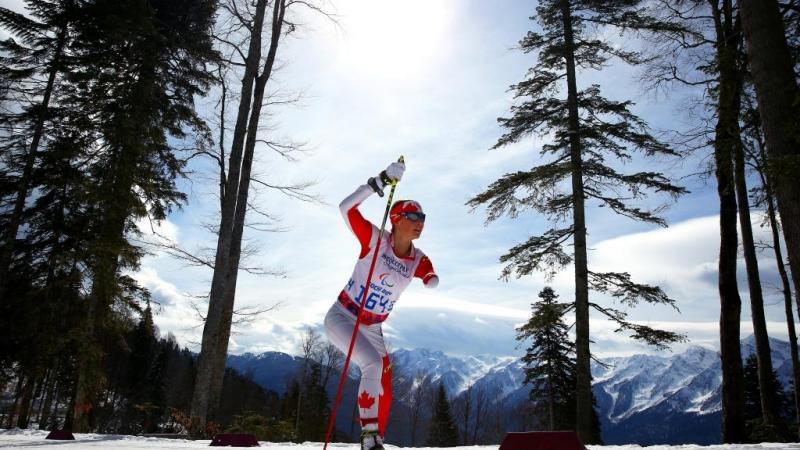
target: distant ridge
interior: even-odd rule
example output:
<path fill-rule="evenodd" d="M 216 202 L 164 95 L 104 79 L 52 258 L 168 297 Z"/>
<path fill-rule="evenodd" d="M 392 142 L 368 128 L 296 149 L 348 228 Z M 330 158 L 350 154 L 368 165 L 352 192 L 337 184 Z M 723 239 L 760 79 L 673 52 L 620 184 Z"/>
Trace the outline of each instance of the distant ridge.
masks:
<path fill-rule="evenodd" d="M 594 363 L 592 367 L 594 393 L 597 398 L 604 444 L 714 444 L 720 442 L 721 368 L 717 351 L 698 346 L 693 346 L 671 356 L 643 355 L 607 358 L 601 361 L 609 367 Z M 449 397 L 456 399 L 463 395 L 468 387 L 489 393 L 494 402 L 503 403 L 502 410 L 517 411 L 528 401 L 529 387 L 523 385 L 524 375 L 522 363 L 517 358 L 480 355 L 464 357 L 451 356 L 439 351 L 427 349 L 399 349 L 391 354 L 395 374 L 404 373 L 410 377 L 418 373 L 430 374 L 435 383 L 442 382 Z M 302 368 L 303 358 L 279 352 L 268 352 L 258 355 L 246 354 L 228 357 L 228 366 L 250 377 L 262 386 L 282 394 L 287 391 L 287 381 Z M 786 387 L 792 378 L 789 343 L 771 338 L 772 360 L 781 380 Z M 743 358 L 754 352 L 754 337 L 750 336 L 741 341 Z M 396 401 L 405 404 L 410 396 L 409 392 L 395 394 Z"/>

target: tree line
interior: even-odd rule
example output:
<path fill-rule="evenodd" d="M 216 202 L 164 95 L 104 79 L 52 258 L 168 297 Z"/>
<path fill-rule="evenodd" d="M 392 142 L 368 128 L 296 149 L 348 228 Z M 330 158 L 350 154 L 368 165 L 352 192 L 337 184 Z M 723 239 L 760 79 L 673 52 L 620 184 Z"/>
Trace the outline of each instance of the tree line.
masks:
<path fill-rule="evenodd" d="M 87 414 L 93 431 L 101 433 L 150 435 L 169 434 L 187 434 L 193 425 L 189 414 L 198 364 L 198 355 L 180 347 L 172 333 L 163 338 L 153 323 L 153 311 L 148 305 L 138 321 L 130 316 L 116 324 L 119 333 L 105 337 L 101 350 L 107 355 L 101 368 L 105 384 L 96 395 L 98 400 Z M 257 384 L 249 374 L 226 368 L 217 419 L 206 423 L 202 435 L 212 436 L 220 432 L 252 432 L 261 440 L 303 442 L 323 439 L 330 410 L 325 384 L 332 367 L 310 355 L 307 370 L 288 378 L 286 391 L 282 396 Z M 41 429 L 73 429 L 76 380 L 71 353 L 65 352 L 46 369 L 42 379 L 23 373 L 15 384 L 8 402 L 4 402 L 0 411 L 0 423 L 7 428 L 27 428 L 35 424 Z"/>
<path fill-rule="evenodd" d="M 252 184 L 303 201 L 317 201 L 306 182 L 282 184 L 252 173 L 253 160 L 266 151 L 284 161 L 295 159 L 303 144 L 271 137 L 274 126 L 260 121 L 270 105 L 292 103 L 269 85 L 280 43 L 302 23 L 298 9 L 328 15 L 312 1 L 185 0 L 26 0 L 26 14 L 0 7 L 0 26 L 9 37 L 0 42 L 0 287 L 0 388 L 14 387 L 20 394 L 14 403 L 24 409 L 51 382 L 54 361 L 63 380 L 57 390 L 65 409 L 61 421 L 77 433 L 100 429 L 109 389 L 122 399 L 133 387 L 120 388 L 108 366 L 121 370 L 110 350 L 126 341 L 130 321 L 148 314 L 152 296 L 133 276 L 147 252 L 162 251 L 213 272 L 208 301 L 202 347 L 194 366 L 190 404 L 181 406 L 195 435 L 206 434 L 210 424 L 225 421 L 222 396 L 228 342 L 237 312 L 250 317 L 262 311 L 240 311 L 233 308 L 238 270 L 264 275 L 280 275 L 279 271 L 245 265 L 249 249 L 241 245 L 245 227 L 266 231 L 277 229 L 272 216 L 254 200 Z M 179 187 L 194 161 L 203 161 L 194 167 L 211 167 L 219 189 L 218 223 L 207 225 L 219 243 L 210 256 L 201 250 L 182 248 L 167 239 L 153 241 L 142 232 L 140 223 L 158 223 L 189 200 Z M 202 113 L 196 102 L 204 97 L 216 100 L 216 106 Z M 26 426 L 29 416 L 12 412 L 14 425 Z"/>
<path fill-rule="evenodd" d="M 207 91 L 214 80 L 206 67 L 219 59 L 210 35 L 214 14 L 214 2 L 74 1 L 39 1 L 26 2 L 30 17 L 2 8 L 2 26 L 13 35 L 0 44 L 4 93 L 0 118 L 2 162 L 2 241 L 0 249 L 0 306 L 4 320 L 0 368 L 4 385 L 12 376 L 28 378 L 25 399 L 36 385 L 41 385 L 52 362 L 65 357 L 63 369 L 72 368 L 71 423 L 75 431 L 89 430 L 91 417 L 103 400 L 96 396 L 108 382 L 102 369 L 110 355 L 103 348 L 121 335 L 120 323 L 134 313 L 142 313 L 151 296 L 131 277 L 145 251 L 134 243 L 139 218 L 161 220 L 186 199 L 175 183 L 187 162 L 178 149 L 185 145 L 206 146 L 208 129 L 194 107 L 194 97 Z"/>
<path fill-rule="evenodd" d="M 181 433 L 186 431 L 189 423 L 186 413 L 190 404 L 197 363 L 196 355 L 179 346 L 174 336 L 159 337 L 159 332 L 153 323 L 151 307 L 147 306 L 138 321 L 131 316 L 118 318 L 117 333 L 105 335 L 100 348 L 108 356 L 104 359 L 101 370 L 105 382 L 103 388 L 96 393 L 98 400 L 87 414 L 93 430 L 102 433 L 136 434 Z M 23 373 L 11 391 L 12 395 L 4 404 L 0 416 L 4 427 L 26 428 L 35 423 L 41 429 L 71 429 L 75 400 L 76 381 L 73 352 L 66 351 L 50 362 L 39 379 L 35 373 Z M 229 368 L 224 377 L 224 400 L 221 406 L 221 422 L 209 426 L 219 429 L 234 421 L 235 416 L 246 410 L 269 416 L 278 416 L 285 401 L 274 392 L 265 390 L 247 377 Z"/>
<path fill-rule="evenodd" d="M 785 420 L 792 420 L 792 439 L 798 439 L 800 398 L 794 388 L 793 414 L 780 414 L 764 312 L 764 296 L 752 226 L 751 208 L 762 208 L 773 239 L 768 244 L 779 271 L 793 361 L 794 385 L 800 384 L 794 310 L 800 314 L 800 194 L 796 180 L 800 172 L 799 3 L 793 0 L 661 0 L 654 2 L 631 0 L 541 0 L 531 18 L 540 26 L 522 38 L 518 47 L 535 61 L 524 80 L 510 87 L 515 99 L 508 116 L 497 119 L 505 131 L 492 149 L 498 149 L 533 137 L 541 139 L 540 160 L 500 178 L 466 204 L 474 209 L 486 207 L 487 223 L 505 216 L 515 218 L 529 210 L 540 213 L 554 226 L 510 249 L 499 261 L 506 263 L 500 278 L 543 272 L 547 281 L 566 268 L 574 270 L 575 297 L 564 304 L 555 303 L 552 291 L 543 290 L 530 322 L 517 331 L 520 339 L 543 343 L 549 333 L 568 339 L 555 319 L 569 312 L 574 315 L 574 344 L 554 344 L 529 348 L 524 360 L 528 364 L 527 381 L 542 401 L 547 424 L 576 430 L 584 443 L 600 443 L 591 390 L 590 311 L 613 322 L 633 339 L 662 349 L 686 339 L 680 333 L 656 329 L 627 319 L 627 309 L 642 303 L 677 307 L 677 302 L 658 286 L 635 282 L 627 272 L 596 272 L 589 266 L 589 207 L 605 207 L 622 217 L 666 227 L 666 221 L 659 215 L 668 203 L 647 210 L 640 205 L 647 196 L 658 195 L 674 202 L 688 192 L 667 174 L 653 170 L 631 171 L 628 167 L 635 153 L 651 168 L 660 161 L 690 156 L 712 162 L 697 175 L 715 180 L 719 203 L 707 207 L 719 210 L 720 243 L 718 272 L 720 307 L 720 354 L 722 365 L 722 442 L 744 442 L 756 436 L 786 439 Z M 658 136 L 647 122 L 632 112 L 630 99 L 613 100 L 602 96 L 600 84 L 579 84 L 580 77 L 605 70 L 613 63 L 639 69 L 644 90 L 668 95 L 683 87 L 695 93 L 684 113 L 698 126 Z M 755 417 L 745 414 L 745 377 L 740 346 L 741 298 L 736 274 L 740 247 L 743 253 L 756 346 L 759 414 Z M 552 411 L 553 398 L 566 402 L 568 410 Z M 641 50 L 633 49 L 633 42 L 642 42 Z"/>

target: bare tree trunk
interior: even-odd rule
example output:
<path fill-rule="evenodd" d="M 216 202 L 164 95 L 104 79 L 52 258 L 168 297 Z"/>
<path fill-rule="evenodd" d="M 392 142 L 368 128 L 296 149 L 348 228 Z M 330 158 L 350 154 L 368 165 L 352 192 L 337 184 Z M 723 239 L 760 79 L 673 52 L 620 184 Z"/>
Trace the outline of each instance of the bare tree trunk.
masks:
<path fill-rule="evenodd" d="M 582 441 L 587 444 L 594 443 L 592 430 L 592 407 L 590 360 L 589 297 L 588 292 L 588 261 L 587 254 L 582 162 L 577 97 L 577 88 L 574 51 L 575 47 L 573 35 L 570 5 L 569 0 L 562 0 L 561 5 L 564 34 L 564 53 L 567 75 L 570 145 L 571 153 L 574 235 L 575 283 L 576 341 L 576 430 Z"/>
<path fill-rule="evenodd" d="M 251 170 L 258 126 L 267 82 L 271 76 L 282 28 L 286 4 L 285 0 L 277 0 L 273 6 L 271 42 L 262 73 L 258 74 L 262 48 L 261 37 L 268 0 L 258 0 L 255 6 L 255 15 L 248 27 L 252 30 L 238 114 L 230 152 L 229 173 L 226 181 L 211 290 L 209 296 L 209 308 L 204 329 L 191 410 L 193 426 L 203 426 L 218 406 L 221 390 L 231 326 L 243 231 L 246 212 Z"/>
<path fill-rule="evenodd" d="M 42 388 L 42 395 L 40 399 L 39 408 L 37 414 L 37 418 L 38 428 L 41 430 L 47 428 L 47 415 L 51 405 L 55 381 L 55 370 L 50 369 L 45 377 L 45 381 Z"/>
<path fill-rule="evenodd" d="M 797 337 L 792 309 L 791 290 L 789 286 L 788 277 L 785 269 L 782 256 L 779 249 L 776 249 L 776 259 L 780 267 L 779 271 L 781 276 L 783 287 L 785 311 L 786 316 L 792 361 L 793 377 L 793 381 L 794 387 L 793 391 L 795 416 L 796 437 L 800 436 L 800 387 L 800 356 L 798 352 Z M 770 220 L 774 220 L 773 216 Z"/>
<path fill-rule="evenodd" d="M 300 423 L 303 392 L 306 386 L 306 375 L 308 364 L 312 354 L 317 346 L 319 341 L 319 336 L 309 327 L 301 340 L 301 350 L 304 358 L 298 390 L 298 396 L 296 408 L 295 429 L 295 434 L 299 436 Z"/>
<path fill-rule="evenodd" d="M 14 419 L 18 417 L 19 411 L 19 402 L 23 392 L 23 387 L 27 381 L 27 377 L 25 373 L 21 371 L 18 377 L 14 392 L 14 400 L 9 411 L 9 415 L 8 415 L 5 428 L 12 428 L 14 423 Z"/>
<path fill-rule="evenodd" d="M 36 382 L 35 377 L 29 376 L 24 383 L 21 394 L 20 402 L 17 409 L 17 427 L 21 429 L 27 429 L 29 424 L 30 407 L 33 399 L 33 395 Z"/>
<path fill-rule="evenodd" d="M 52 396 L 52 402 L 47 404 L 45 411 L 45 419 L 43 423 L 45 428 L 40 427 L 40 429 L 48 429 L 53 430 L 57 429 L 58 423 L 57 412 L 58 414 L 58 407 L 61 397 L 61 391 L 57 382 L 55 382 L 51 388 Z"/>
<path fill-rule="evenodd" d="M 18 182 L 16 197 L 14 201 L 14 208 L 10 218 L 8 227 L 3 234 L 0 246 L 0 299 L 4 298 L 4 293 L 6 286 L 17 235 L 21 222 L 25 203 L 30 189 L 32 174 L 42 136 L 44 132 L 44 126 L 49 114 L 49 107 L 55 83 L 56 77 L 60 70 L 60 62 L 66 39 L 68 25 L 66 21 L 60 28 L 57 40 L 56 47 L 50 66 L 48 77 L 41 103 L 38 107 L 38 116 L 35 123 L 22 174 Z"/>
<path fill-rule="evenodd" d="M 342 368 L 341 363 L 345 356 L 339 351 L 337 347 L 330 343 L 328 343 L 324 348 L 324 354 L 326 359 L 326 363 L 322 381 L 322 386 L 327 389 L 331 374 Z"/>
<path fill-rule="evenodd" d="M 800 388 L 800 356 L 798 352 L 797 336 L 794 321 L 792 306 L 792 290 L 782 254 L 782 248 L 780 240 L 780 228 L 777 218 L 771 184 L 767 173 L 765 169 L 767 157 L 763 141 L 756 127 L 756 138 L 761 162 L 756 165 L 764 191 L 768 217 L 773 241 L 773 245 L 778 271 L 781 279 L 791 356 L 793 373 L 795 417 L 796 435 L 800 437 Z M 797 290 L 795 295 L 799 295 Z M 797 306 L 800 307 L 800 301 Z M 800 317 L 800 310 L 798 316 Z"/>
<path fill-rule="evenodd" d="M 736 192 L 738 207 L 739 222 L 742 235 L 742 244 L 748 280 L 750 302 L 758 365 L 758 373 L 761 409 L 764 422 L 769 425 L 775 425 L 777 411 L 775 395 L 775 387 L 772 382 L 773 368 L 771 358 L 771 352 L 764 311 L 763 296 L 751 220 L 745 170 L 745 160 L 744 151 L 737 119 L 735 127 L 731 132 L 733 143 Z M 741 90 L 737 89 L 736 97 L 740 98 Z M 740 101 L 736 101 L 736 109 L 739 109 Z"/>
<path fill-rule="evenodd" d="M 548 382 L 548 406 L 549 430 L 554 432 L 555 428 L 555 400 L 553 390 L 552 382 Z"/>
<path fill-rule="evenodd" d="M 219 168 L 219 190 L 220 212 L 224 208 L 225 188 L 227 182 L 225 156 L 225 134 L 226 130 L 225 123 L 225 116 L 228 86 L 221 68 L 221 66 L 218 71 L 221 92 L 220 103 L 220 109 L 219 120 L 220 120 L 218 144 L 220 153 L 218 162 Z"/>
<path fill-rule="evenodd" d="M 748 58 L 758 100 L 758 106 L 764 131 L 770 163 L 769 168 L 785 238 L 791 271 L 795 286 L 800 285 L 800 182 L 800 132 L 797 125 L 800 121 L 800 91 L 796 79 L 777 0 L 739 0 L 743 27 L 748 46 Z"/>
<path fill-rule="evenodd" d="M 711 0 L 716 28 L 717 44 L 717 55 L 720 76 L 719 91 L 718 119 L 715 132 L 714 151 L 718 195 L 720 200 L 720 232 L 719 287 L 721 308 L 720 317 L 720 346 L 723 382 L 722 387 L 722 437 L 724 443 L 736 443 L 745 441 L 743 410 L 744 405 L 743 388 L 743 369 L 740 346 L 740 328 L 741 304 L 736 277 L 738 240 L 736 223 L 737 219 L 737 209 L 733 171 L 733 155 L 736 138 L 735 131 L 738 126 L 737 83 L 735 37 L 730 35 L 733 29 L 730 5 L 730 0 L 724 0 L 722 11 L 716 0 Z"/>
<path fill-rule="evenodd" d="M 411 428 L 411 445 L 412 447 L 416 445 L 417 432 L 423 400 L 422 401 L 425 378 L 425 376 L 420 373 L 415 376 L 415 381 L 418 381 L 416 390 L 413 392 L 411 400 L 410 422 Z"/>
<path fill-rule="evenodd" d="M 742 242 L 748 279 L 751 314 L 755 338 L 759 380 L 760 398 L 763 420 L 768 424 L 774 424 L 776 419 L 775 388 L 772 384 L 772 369 L 771 352 L 765 318 L 762 292 L 757 258 L 752 229 L 745 176 L 743 151 L 740 146 L 736 151 L 735 173 L 740 226 L 742 234 Z"/>
<path fill-rule="evenodd" d="M 209 412 L 216 408 L 223 378 L 229 333 L 223 333 L 226 326 L 230 327 L 230 321 L 224 321 L 227 314 L 225 294 L 227 289 L 229 272 L 227 268 L 229 264 L 233 224 L 237 198 L 235 194 L 238 185 L 243 148 L 252 101 L 252 92 L 261 56 L 261 37 L 268 0 L 259 0 L 255 8 L 255 13 L 251 25 L 251 36 L 245 70 L 242 80 L 240 101 L 231 148 L 228 174 L 221 199 L 221 222 L 219 230 L 212 284 L 209 296 L 209 307 L 203 332 L 202 346 L 198 362 L 190 415 L 194 426 L 202 428 L 207 421 Z"/>
<path fill-rule="evenodd" d="M 473 387 L 471 382 L 470 382 L 464 394 L 463 412 L 463 428 L 462 445 L 466 446 L 468 441 L 469 429 L 469 420 L 471 413 L 471 409 L 472 395 Z"/>
<path fill-rule="evenodd" d="M 485 390 L 482 389 L 477 391 L 476 396 L 475 419 L 475 426 L 473 430 L 471 445 L 475 445 L 477 444 L 480 428 L 484 421 L 486 413 L 488 406 L 488 397 L 486 394 Z"/>
<path fill-rule="evenodd" d="M 63 430 L 68 431 L 73 431 L 74 419 L 74 414 L 71 412 L 74 411 L 76 402 L 77 386 L 77 382 L 71 391 L 67 404 L 67 408 L 65 414 Z M 54 414 L 56 413 L 54 410 Z"/>
<path fill-rule="evenodd" d="M 285 0 L 277 0 L 273 6 L 273 16 L 272 33 L 269 51 L 262 74 L 257 77 L 253 96 L 252 109 L 249 119 L 247 136 L 238 187 L 236 191 L 237 197 L 230 247 L 231 251 L 228 266 L 223 268 L 228 271 L 228 281 L 224 295 L 225 303 L 223 322 L 225 326 L 219 335 L 221 340 L 217 343 L 221 350 L 223 364 L 220 371 L 224 371 L 224 361 L 231 330 L 232 318 L 239 264 L 241 257 L 241 246 L 247 209 L 247 201 L 249 193 L 250 178 L 261 110 L 263 105 L 267 81 L 269 80 L 274 63 L 282 26 L 285 9 Z M 221 391 L 222 386 L 219 382 L 214 388 L 217 392 L 216 399 Z M 216 400 L 213 407 L 219 404 Z"/>

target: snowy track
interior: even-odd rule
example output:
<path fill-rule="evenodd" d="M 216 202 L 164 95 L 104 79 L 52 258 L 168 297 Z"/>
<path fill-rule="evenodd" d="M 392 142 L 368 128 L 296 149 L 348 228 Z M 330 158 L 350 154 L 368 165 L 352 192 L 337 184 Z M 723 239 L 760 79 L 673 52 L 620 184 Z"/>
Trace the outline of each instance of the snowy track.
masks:
<path fill-rule="evenodd" d="M 118 435 L 76 434 L 76 441 L 44 440 L 48 432 L 35 430 L 0 430 L 0 449 L 49 450 L 93 450 L 98 449 L 131 450 L 178 449 L 208 449 L 210 440 L 182 440 Z M 588 446 L 589 450 L 629 450 L 643 448 L 651 450 L 800 450 L 800 443 L 763 443 L 765 444 L 699 446 L 693 445 L 671 446 L 662 445 L 646 447 L 636 445 L 614 446 Z M 260 442 L 261 447 L 270 450 L 321 450 L 323 446 L 319 443 L 307 442 L 303 444 Z M 345 444 L 333 443 L 328 447 L 340 450 L 356 450 L 360 447 L 355 444 Z M 454 447 L 451 449 L 470 450 L 497 450 L 498 446 L 469 446 L 465 447 Z M 402 449 L 403 448 L 387 445 L 388 450 Z M 414 450 L 440 450 L 442 449 L 416 448 Z"/>

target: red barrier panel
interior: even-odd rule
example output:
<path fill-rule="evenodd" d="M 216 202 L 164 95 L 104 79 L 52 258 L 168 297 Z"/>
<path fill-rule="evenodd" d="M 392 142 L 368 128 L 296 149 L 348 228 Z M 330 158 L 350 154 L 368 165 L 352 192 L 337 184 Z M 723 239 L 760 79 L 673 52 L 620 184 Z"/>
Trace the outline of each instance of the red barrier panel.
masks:
<path fill-rule="evenodd" d="M 498 450 L 587 450 L 574 431 L 542 431 L 540 432 L 513 432 L 507 433 Z"/>
<path fill-rule="evenodd" d="M 254 435 L 241 433 L 225 433 L 216 435 L 212 440 L 210 446 L 248 447 L 257 447 L 259 445 Z"/>
<path fill-rule="evenodd" d="M 47 435 L 45 439 L 58 440 L 75 440 L 74 436 L 71 432 L 62 430 L 53 430 Z"/>

